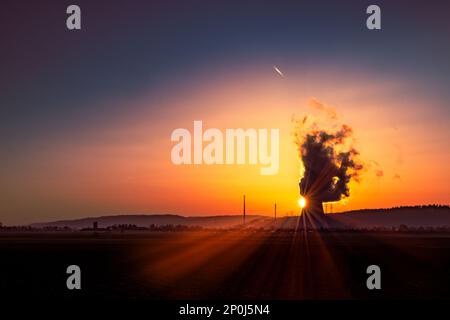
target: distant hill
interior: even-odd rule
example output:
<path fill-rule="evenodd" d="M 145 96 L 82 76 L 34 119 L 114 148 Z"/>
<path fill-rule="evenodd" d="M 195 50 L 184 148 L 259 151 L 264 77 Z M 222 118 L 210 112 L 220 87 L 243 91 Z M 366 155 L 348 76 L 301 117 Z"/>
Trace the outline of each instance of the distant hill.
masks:
<path fill-rule="evenodd" d="M 450 206 L 415 206 L 413 207 L 402 207 L 387 209 L 371 209 L 346 212 L 345 214 L 336 214 L 330 215 L 334 220 L 345 225 L 360 227 L 390 227 L 404 225 L 411 227 L 450 227 Z"/>
<path fill-rule="evenodd" d="M 329 226 L 336 228 L 348 229 L 371 228 L 388 228 L 404 226 L 417 228 L 421 227 L 425 228 L 430 227 L 450 227 L 450 207 L 446 206 L 418 206 L 416 207 L 404 207 L 385 209 L 373 209 L 359 210 L 340 213 L 330 214 L 326 215 Z M 277 220 L 274 226 L 276 228 L 295 228 L 298 218 L 296 217 L 286 217 Z"/>
<path fill-rule="evenodd" d="M 385 209 L 372 209 L 352 211 L 342 213 L 328 214 L 327 219 L 331 221 L 330 225 L 341 228 L 367 228 L 382 227 L 386 228 L 397 227 L 404 225 L 410 227 L 450 227 L 450 206 L 418 206 L 416 207 L 404 207 Z M 69 227 L 73 229 L 91 228 L 96 221 L 99 228 L 103 228 L 115 225 L 128 224 L 135 225 L 139 227 L 148 227 L 151 225 L 160 226 L 169 225 L 198 226 L 206 228 L 227 228 L 242 225 L 242 216 L 238 215 L 208 216 L 187 217 L 178 215 L 162 214 L 158 214 L 150 215 L 122 215 L 93 217 L 71 220 L 66 220 L 33 224 L 30 226 L 39 228 L 46 227 Z M 247 215 L 246 220 L 246 226 L 257 227 L 295 228 L 299 216 L 281 217 L 275 221 L 271 217 L 259 215 Z"/>
<path fill-rule="evenodd" d="M 121 215 L 109 216 L 93 217 L 71 220 L 65 220 L 41 223 L 35 223 L 30 226 L 39 228 L 46 227 L 69 227 L 73 229 L 79 229 L 92 227 L 94 222 L 97 222 L 99 228 L 103 228 L 115 225 L 128 224 L 135 225 L 139 227 L 148 227 L 152 224 L 156 226 L 169 225 L 200 226 L 201 227 L 220 227 L 225 228 L 235 226 L 242 224 L 242 216 L 238 215 L 210 216 L 188 217 L 178 215 L 164 214 L 158 214 L 152 215 Z M 246 223 L 253 223 L 258 220 L 270 219 L 268 217 L 256 215 L 246 215 Z"/>

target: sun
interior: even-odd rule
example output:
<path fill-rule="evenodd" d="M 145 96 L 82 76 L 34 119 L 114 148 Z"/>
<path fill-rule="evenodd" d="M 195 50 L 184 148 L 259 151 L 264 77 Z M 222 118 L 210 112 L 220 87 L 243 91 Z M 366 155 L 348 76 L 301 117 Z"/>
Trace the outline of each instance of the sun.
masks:
<path fill-rule="evenodd" d="M 305 207 L 307 203 L 306 198 L 302 197 L 300 197 L 298 201 L 299 206 L 302 208 L 304 208 Z"/>

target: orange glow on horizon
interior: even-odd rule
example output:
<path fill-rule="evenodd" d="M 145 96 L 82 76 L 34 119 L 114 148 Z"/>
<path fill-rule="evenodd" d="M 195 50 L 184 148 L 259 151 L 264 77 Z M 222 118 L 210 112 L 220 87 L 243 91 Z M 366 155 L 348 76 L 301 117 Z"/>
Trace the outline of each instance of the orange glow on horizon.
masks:
<path fill-rule="evenodd" d="M 11 200 L 0 208 L 11 215 L 3 219 L 16 223 L 111 214 L 144 213 L 166 213 L 186 215 L 217 215 L 242 213 L 241 194 L 247 194 L 247 214 L 272 215 L 275 201 L 281 217 L 298 211 L 299 193 L 298 183 L 302 169 L 293 139 L 291 118 L 293 114 L 313 114 L 319 111 L 308 108 L 308 100 L 313 97 L 335 107 L 337 118 L 353 127 L 360 155 L 367 165 L 360 182 L 350 181 L 350 198 L 333 205 L 333 212 L 364 208 L 373 208 L 433 203 L 448 204 L 450 191 L 448 180 L 450 173 L 447 163 L 450 156 L 446 143 L 447 127 L 421 121 L 423 105 L 419 96 L 396 97 L 391 94 L 396 87 L 408 86 L 408 83 L 398 83 L 392 79 L 377 81 L 368 76 L 316 71 L 306 79 L 304 73 L 290 68 L 288 78 L 283 79 L 264 68 L 266 73 L 232 70 L 231 75 L 201 80 L 198 84 L 162 101 L 144 98 L 133 107 L 134 112 L 107 123 L 86 135 L 79 133 L 71 137 L 49 140 L 28 157 L 33 162 L 19 161 L 6 174 L 5 180 L 9 188 L 2 193 Z M 280 171 L 274 176 L 260 176 L 260 165 L 173 165 L 170 159 L 171 147 L 170 134 L 176 128 L 191 128 L 194 119 L 202 119 L 205 128 L 217 128 L 222 131 L 227 128 L 280 128 Z M 163 110 L 157 121 L 149 110 L 149 104 Z M 383 170 L 382 176 L 373 173 L 379 167 Z M 433 164 L 424 171 L 423 164 Z M 182 112 L 173 112 L 177 108 L 182 108 Z M 27 194 L 27 201 L 23 201 L 23 194 Z"/>

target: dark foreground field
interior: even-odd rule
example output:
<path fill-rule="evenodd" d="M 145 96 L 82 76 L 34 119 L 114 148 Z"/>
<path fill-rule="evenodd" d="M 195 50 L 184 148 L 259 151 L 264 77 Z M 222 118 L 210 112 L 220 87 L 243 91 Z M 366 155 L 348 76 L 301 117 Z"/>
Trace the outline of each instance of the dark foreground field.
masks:
<path fill-rule="evenodd" d="M 127 298 L 150 299 L 298 299 L 433 298 L 450 298 L 450 234 L 320 233 L 220 232 L 198 231 L 200 232 L 108 233 L 101 234 L 79 233 L 0 234 L 0 291 L 2 296 L 24 298 Z M 70 291 L 66 289 L 66 267 L 73 264 L 80 265 L 82 272 L 82 291 Z M 366 288 L 366 268 L 373 264 L 380 266 L 382 274 L 382 290 L 370 291 Z"/>

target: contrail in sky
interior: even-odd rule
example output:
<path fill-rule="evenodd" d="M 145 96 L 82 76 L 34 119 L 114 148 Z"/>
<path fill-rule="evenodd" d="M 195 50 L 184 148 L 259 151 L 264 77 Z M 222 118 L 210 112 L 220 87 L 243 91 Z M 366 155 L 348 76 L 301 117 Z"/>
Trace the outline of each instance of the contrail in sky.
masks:
<path fill-rule="evenodd" d="M 284 75 L 282 71 L 276 66 L 273 66 L 273 69 L 282 77 L 284 77 Z"/>

